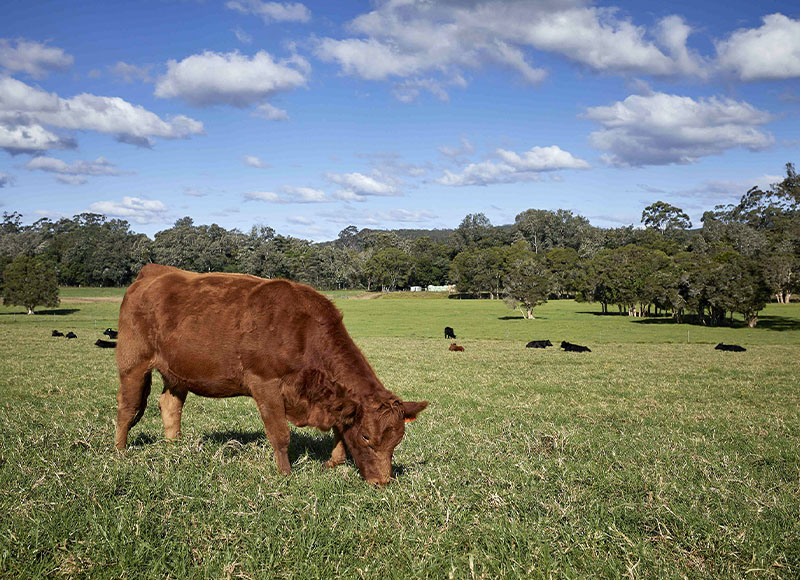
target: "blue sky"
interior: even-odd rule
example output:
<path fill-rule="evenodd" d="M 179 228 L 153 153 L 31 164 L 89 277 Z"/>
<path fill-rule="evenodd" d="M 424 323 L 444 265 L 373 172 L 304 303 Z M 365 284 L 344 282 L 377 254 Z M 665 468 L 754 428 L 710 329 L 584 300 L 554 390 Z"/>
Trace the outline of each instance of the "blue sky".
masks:
<path fill-rule="evenodd" d="M 3 0 L 0 13 L 0 211 L 21 212 L 25 223 L 90 211 L 128 220 L 135 231 L 153 235 L 183 217 L 247 231 L 255 224 L 269 225 L 280 233 L 318 241 L 333 239 L 346 225 L 377 228 L 453 228 L 469 213 L 484 212 L 494 224 L 510 223 L 524 209 L 569 209 L 603 228 L 639 223 L 643 207 L 660 199 L 685 209 L 698 227 L 703 210 L 736 201 L 747 189 L 780 181 L 786 162 L 797 162 L 800 140 L 800 7 L 796 2 L 687 2 L 482 1 L 268 2 L 257 0 L 55 2 Z"/>

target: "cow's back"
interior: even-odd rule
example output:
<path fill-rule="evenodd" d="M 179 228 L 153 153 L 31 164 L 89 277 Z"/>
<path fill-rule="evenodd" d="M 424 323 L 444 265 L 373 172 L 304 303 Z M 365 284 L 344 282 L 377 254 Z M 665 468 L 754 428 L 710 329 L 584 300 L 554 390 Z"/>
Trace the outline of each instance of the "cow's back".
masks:
<path fill-rule="evenodd" d="M 285 280 L 267 280 L 248 275 L 219 273 L 199 274 L 159 265 L 146 265 L 127 291 L 120 310 L 117 360 L 120 370 L 146 360 L 170 380 L 184 382 L 195 392 L 211 396 L 224 396 L 248 393 L 239 392 L 245 373 L 257 373 L 261 378 L 280 377 L 299 369 L 304 363 L 310 342 L 318 341 L 320 329 L 341 327 L 341 315 L 331 302 L 310 287 Z"/>

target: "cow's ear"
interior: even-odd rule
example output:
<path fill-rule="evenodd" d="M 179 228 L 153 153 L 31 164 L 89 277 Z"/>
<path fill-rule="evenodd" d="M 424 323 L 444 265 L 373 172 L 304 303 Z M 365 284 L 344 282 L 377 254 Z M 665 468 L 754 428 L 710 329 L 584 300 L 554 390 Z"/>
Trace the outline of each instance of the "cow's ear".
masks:
<path fill-rule="evenodd" d="M 424 410 L 427 407 L 428 403 L 427 401 L 415 402 L 407 402 L 403 402 L 403 407 L 405 419 L 405 422 L 409 422 L 414 420 L 417 418 L 417 414 Z"/>

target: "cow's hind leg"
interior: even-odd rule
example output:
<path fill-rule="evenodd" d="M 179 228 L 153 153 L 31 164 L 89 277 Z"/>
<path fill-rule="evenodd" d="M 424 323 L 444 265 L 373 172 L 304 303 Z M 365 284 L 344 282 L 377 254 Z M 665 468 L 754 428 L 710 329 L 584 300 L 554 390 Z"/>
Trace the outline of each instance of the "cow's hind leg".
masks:
<path fill-rule="evenodd" d="M 250 391 L 255 401 L 264 424 L 267 437 L 273 448 L 276 462 L 280 471 L 287 475 L 291 473 L 291 467 L 289 462 L 288 453 L 290 438 L 290 430 L 287 418 L 279 379 L 251 385 Z"/>
<path fill-rule="evenodd" d="M 333 468 L 343 463 L 346 459 L 347 452 L 343 438 L 338 428 L 333 427 L 334 441 L 334 446 L 331 454 L 331 458 L 324 465 L 329 468 Z"/>
<path fill-rule="evenodd" d="M 115 441 L 116 448 L 121 450 L 126 448 L 128 432 L 140 420 L 144 413 L 151 388 L 152 372 L 148 365 L 141 364 L 124 372 L 120 371 L 120 386 L 117 396 L 118 408 Z"/>
<path fill-rule="evenodd" d="M 164 378 L 165 386 L 163 392 L 159 399 L 159 406 L 164 427 L 165 437 L 168 439 L 175 439 L 180 436 L 182 409 L 187 395 L 187 391 L 175 388 L 169 385 Z"/>

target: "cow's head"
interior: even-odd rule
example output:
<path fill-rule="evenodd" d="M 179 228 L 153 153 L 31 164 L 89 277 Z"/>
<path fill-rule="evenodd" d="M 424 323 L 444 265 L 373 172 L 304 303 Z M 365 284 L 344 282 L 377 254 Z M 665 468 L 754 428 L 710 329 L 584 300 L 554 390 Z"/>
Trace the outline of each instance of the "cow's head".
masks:
<path fill-rule="evenodd" d="M 381 485 L 388 483 L 391 478 L 391 463 L 393 452 L 404 436 L 406 422 L 416 420 L 417 414 L 427 407 L 427 401 L 417 402 L 403 402 L 396 399 L 380 402 L 369 408 L 361 408 L 354 423 L 343 430 L 342 435 L 362 477 L 370 483 Z"/>

